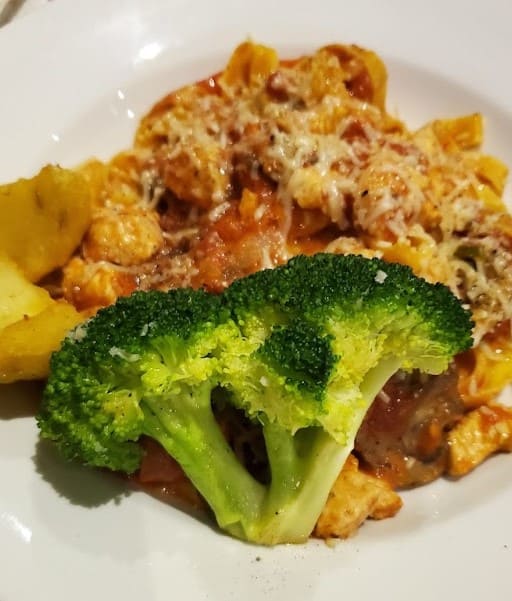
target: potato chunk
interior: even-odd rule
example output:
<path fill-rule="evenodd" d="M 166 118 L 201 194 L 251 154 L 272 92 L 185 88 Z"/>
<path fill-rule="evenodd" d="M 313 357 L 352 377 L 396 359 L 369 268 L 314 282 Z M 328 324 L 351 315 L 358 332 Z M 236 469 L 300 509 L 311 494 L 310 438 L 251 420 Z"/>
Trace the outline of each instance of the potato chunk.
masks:
<path fill-rule="evenodd" d="M 59 347 L 61 341 L 70 329 L 85 319 L 70 303 L 54 301 L 45 289 L 30 282 L 12 261 L 4 257 L 0 257 L 0 383 L 42 378 L 48 374 L 50 354 Z"/>
<path fill-rule="evenodd" d="M 27 280 L 21 272 L 17 265 L 7 258 L 0 256 L 0 330 L 13 323 L 26 317 L 34 315 L 42 311 L 46 308 L 53 302 L 47 291 L 33 284 Z"/>
<path fill-rule="evenodd" d="M 48 375 L 49 367 L 49 360 L 52 352 L 58 349 L 67 332 L 85 319 L 73 306 L 65 302 L 52 301 L 48 307 L 34 316 L 24 318 L 11 324 L 0 331 L 0 383 L 8 383 L 20 380 L 27 380 L 43 378 Z"/>
<path fill-rule="evenodd" d="M 15 262 L 30 281 L 35 282 L 67 261 L 80 242 L 90 222 L 90 194 L 84 178 L 76 172 L 53 166 L 46 166 L 35 177 L 0 186 L 0 253 L 7 255 Z"/>

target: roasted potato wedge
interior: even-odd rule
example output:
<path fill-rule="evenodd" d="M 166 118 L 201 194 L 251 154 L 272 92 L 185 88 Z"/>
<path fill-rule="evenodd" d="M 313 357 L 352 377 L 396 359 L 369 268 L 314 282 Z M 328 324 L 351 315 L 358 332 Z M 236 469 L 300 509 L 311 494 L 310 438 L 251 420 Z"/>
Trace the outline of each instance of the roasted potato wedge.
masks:
<path fill-rule="evenodd" d="M 44 378 L 48 375 L 49 367 L 49 360 L 52 352 L 60 347 L 61 342 L 69 330 L 84 320 L 84 316 L 79 313 L 72 305 L 66 302 L 52 301 L 49 306 L 37 314 L 20 320 L 0 330 L 0 383 L 8 383 L 20 380 L 28 380 Z"/>
<path fill-rule="evenodd" d="M 48 307 L 54 302 L 46 290 L 33 284 L 27 280 L 16 264 L 7 258 L 0 256 L 0 331 L 11 324 L 23 319 L 39 313 Z"/>
<path fill-rule="evenodd" d="M 7 255 L 18 265 L 29 280 L 35 282 L 67 261 L 79 243 L 90 221 L 91 214 L 90 191 L 83 176 L 76 172 L 49 165 L 43 168 L 35 177 L 0 186 L 0 253 Z"/>

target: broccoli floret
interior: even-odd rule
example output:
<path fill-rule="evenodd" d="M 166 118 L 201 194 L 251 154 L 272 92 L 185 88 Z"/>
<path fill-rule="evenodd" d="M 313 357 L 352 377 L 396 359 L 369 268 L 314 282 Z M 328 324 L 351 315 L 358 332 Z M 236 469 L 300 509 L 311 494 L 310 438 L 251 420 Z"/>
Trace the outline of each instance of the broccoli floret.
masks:
<path fill-rule="evenodd" d="M 352 401 L 358 402 L 362 385 L 364 394 L 375 395 L 383 385 L 379 376 L 384 365 L 393 373 L 398 369 L 417 369 L 434 374 L 444 371 L 455 354 L 470 347 L 472 343 L 470 317 L 447 287 L 440 284 L 433 285 L 415 276 L 408 267 L 353 255 L 316 254 L 312 257 L 298 256 L 277 269 L 259 272 L 233 283 L 224 295 L 243 335 L 244 344 L 236 347 L 228 365 L 230 382 L 240 390 L 240 403 L 251 414 L 264 413 L 291 430 L 319 424 L 342 443 L 344 436 L 343 413 Z M 263 405 L 258 380 L 278 384 L 282 394 L 290 393 L 291 401 L 287 403 L 273 393 L 265 396 Z M 314 402 L 320 395 L 324 411 L 320 412 Z M 336 416 L 336 405 L 343 414 Z"/>
<path fill-rule="evenodd" d="M 309 257 L 296 257 L 286 265 L 238 280 L 219 296 L 191 290 L 137 293 L 104 310 L 69 337 L 52 359 L 51 371 L 38 420 L 42 436 L 55 440 L 67 458 L 131 473 L 139 466 L 142 452 L 137 440 L 143 435 L 153 437 L 174 457 L 213 510 L 219 526 L 238 538 L 264 544 L 304 541 L 310 534 L 331 488 L 354 443 L 355 435 L 371 402 L 390 376 L 400 368 L 439 373 L 446 369 L 453 356 L 471 346 L 471 318 L 458 301 L 443 285 L 432 285 L 414 276 L 409 268 L 363 257 L 320 254 Z M 270 474 L 270 483 L 260 483 L 236 457 L 214 416 L 211 392 L 224 389 L 226 400 L 262 426 Z"/>
<path fill-rule="evenodd" d="M 101 311 L 64 341 L 60 351 L 54 354 L 38 420 L 42 436 L 56 441 L 65 458 L 79 460 L 85 464 L 130 473 L 136 472 L 142 457 L 142 449 L 136 441 L 144 434 L 159 442 L 182 467 L 198 490 L 204 492 L 222 528 L 237 521 L 240 512 L 251 516 L 262 495 L 262 488 L 239 463 L 225 439 L 212 413 L 211 393 L 216 384 L 219 362 L 218 351 L 224 338 L 232 336 L 233 324 L 219 297 L 200 291 L 180 289 L 168 292 L 138 292 Z"/>
<path fill-rule="evenodd" d="M 370 404 L 388 379 L 399 369 L 417 369 L 433 374 L 444 372 L 455 354 L 469 348 L 472 344 L 470 315 L 448 289 L 440 284 L 433 285 L 415 276 L 408 267 L 360 257 L 319 254 L 312 257 L 298 256 L 276 270 L 259 272 L 235 283 L 226 291 L 225 296 L 242 334 L 243 345 L 238 343 L 228 361 L 225 385 L 232 392 L 232 401 L 249 415 L 262 423 L 272 476 L 271 485 L 263 506 L 264 538 L 276 541 L 300 540 L 314 525 L 335 479 L 353 446 L 356 433 Z"/>

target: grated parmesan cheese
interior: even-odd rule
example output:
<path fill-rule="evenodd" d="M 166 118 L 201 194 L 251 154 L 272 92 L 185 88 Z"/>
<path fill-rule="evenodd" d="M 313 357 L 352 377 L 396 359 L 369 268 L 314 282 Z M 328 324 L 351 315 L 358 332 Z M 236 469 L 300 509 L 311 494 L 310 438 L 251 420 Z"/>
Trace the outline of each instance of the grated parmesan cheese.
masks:
<path fill-rule="evenodd" d="M 384 283 L 384 282 L 388 276 L 386 275 L 388 274 L 381 270 L 378 270 L 375 276 L 375 282 L 379 283 L 380 284 Z"/>
<path fill-rule="evenodd" d="M 109 354 L 113 357 L 118 357 L 128 362 L 135 362 L 140 360 L 140 355 L 133 353 L 129 353 L 122 349 L 117 347 L 111 347 L 109 350 Z"/>
<path fill-rule="evenodd" d="M 363 95 L 359 98 L 345 86 L 358 59 L 354 52 L 349 66 L 341 64 L 339 56 L 351 56 L 352 48 L 346 45 L 340 55 L 327 48 L 293 62 L 280 64 L 274 72 L 266 73 L 262 64 L 247 69 L 264 69 L 254 78 L 241 69 L 238 78 L 211 77 L 207 86 L 194 83 L 171 94 L 141 121 L 134 147 L 108 165 L 111 184 L 105 185 L 98 195 L 93 223 L 110 216 L 117 220 L 129 204 L 136 219 L 158 210 L 163 242 L 157 250 L 140 240 L 140 247 L 154 253 L 142 263 L 117 265 L 120 252 L 103 253 L 86 239 L 84 264 L 69 270 L 66 289 L 70 297 L 94 285 L 111 291 L 108 296 L 97 293 L 99 302 L 129 289 L 119 283 L 130 277 L 131 287 L 145 289 L 194 285 L 220 289 L 234 278 L 258 269 L 270 268 L 303 251 L 355 252 L 403 261 L 428 280 L 444 282 L 472 311 L 475 322 L 474 336 L 476 344 L 501 321 L 512 319 L 512 243 L 501 212 L 489 210 L 478 196 L 484 182 L 475 167 L 477 154 L 441 140 L 433 123 L 412 132 Z M 236 224 L 236 207 L 244 187 L 248 187 L 257 199 L 251 213 L 256 226 Z M 120 247 L 127 242 L 112 235 L 107 244 Z M 469 247 L 475 256 L 463 255 Z M 319 222 L 318 231 L 310 224 Z M 384 282 L 382 273 L 375 280 Z"/>

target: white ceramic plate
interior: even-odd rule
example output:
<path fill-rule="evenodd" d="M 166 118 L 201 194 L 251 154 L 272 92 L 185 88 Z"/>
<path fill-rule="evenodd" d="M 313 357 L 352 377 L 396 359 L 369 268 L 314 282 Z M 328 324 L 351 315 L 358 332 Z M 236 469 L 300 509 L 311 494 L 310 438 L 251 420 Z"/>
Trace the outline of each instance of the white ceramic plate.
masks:
<path fill-rule="evenodd" d="M 64 464 L 47 445 L 39 444 L 33 418 L 35 390 L 33 386 L 0 389 L 0 601 L 169 600 L 264 600 L 391 599 L 405 601 L 508 599 L 512 591 L 510 568 L 512 561 L 512 457 L 497 456 L 459 483 L 442 481 L 405 495 L 405 507 L 395 519 L 365 525 L 356 537 L 331 549 L 322 543 L 264 549 L 231 540 L 190 516 L 140 493 L 129 493 L 116 478 Z M 390 69 L 390 107 L 414 126 L 434 117 L 481 110 L 487 118 L 486 147 L 512 164 L 512 82 L 510 75 L 512 4 L 498 0 L 476 3 L 460 0 L 371 2 L 258 0 L 250 4 L 225 0 L 89 0 L 85 2 L 59 1 L 0 30 L 0 181 L 30 175 L 44 163 L 54 160 L 70 166 L 92 155 L 106 158 L 129 143 L 138 117 L 164 92 L 206 75 L 221 66 L 232 48 L 248 36 L 276 46 L 287 56 L 333 41 L 354 42 L 376 49 L 383 55 Z"/>

